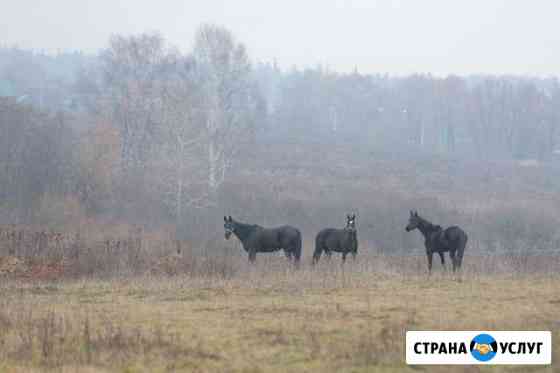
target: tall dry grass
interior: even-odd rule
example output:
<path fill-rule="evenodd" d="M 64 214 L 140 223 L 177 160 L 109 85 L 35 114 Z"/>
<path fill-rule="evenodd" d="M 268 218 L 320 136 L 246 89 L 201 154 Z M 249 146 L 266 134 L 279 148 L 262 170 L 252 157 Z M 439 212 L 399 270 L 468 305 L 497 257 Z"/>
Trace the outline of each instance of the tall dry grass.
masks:
<path fill-rule="evenodd" d="M 172 274 L 148 272 L 141 275 L 70 279 L 48 282 L 5 280 L 0 284 L 0 371 L 130 371 L 137 372 L 194 371 L 200 372 L 285 371 L 413 371 L 424 368 L 407 367 L 404 363 L 403 343 L 405 331 L 414 329 L 459 330 L 495 329 L 500 330 L 553 330 L 553 341 L 558 338 L 559 275 L 560 263 L 558 259 L 530 257 L 525 258 L 469 257 L 460 276 L 435 266 L 432 276 L 426 276 L 424 257 L 360 256 L 342 266 L 338 258 L 320 263 L 314 267 L 306 263 L 296 270 L 281 256 L 260 256 L 256 265 L 250 266 L 244 257 L 233 255 L 222 260 L 227 272 L 210 258 L 191 264 L 196 269 Z M 554 344 L 553 362 L 560 356 L 560 349 Z M 449 367 L 435 367 L 433 371 L 447 372 Z M 469 367 L 458 367 L 457 371 L 474 371 Z M 500 367 L 499 371 L 510 371 L 511 367 Z"/>
<path fill-rule="evenodd" d="M 172 234 L 163 232 L 146 232 L 137 227 L 113 228 L 117 235 L 112 236 L 90 231 L 86 234 L 79 232 L 68 234 L 34 227 L 9 225 L 0 227 L 0 258 L 17 257 L 31 268 L 35 265 L 61 265 L 60 277 L 93 277 L 98 278 L 136 276 L 148 274 L 159 275 L 220 276 L 228 278 L 247 271 L 247 256 L 237 239 L 226 241 L 222 238 L 205 242 L 207 246 L 196 246 L 190 241 L 171 239 Z M 518 274 L 545 274 L 557 271 L 560 257 L 555 250 L 505 250 L 485 252 L 477 249 L 470 241 L 466 250 L 463 273 L 506 274 L 510 272 Z M 426 271 L 426 260 L 422 249 L 402 250 L 393 253 L 374 247 L 369 247 L 362 239 L 359 250 L 359 260 L 353 266 L 353 271 L 366 271 L 378 273 L 405 274 L 420 274 Z M 258 254 L 258 261 L 268 266 L 284 265 L 282 252 L 271 254 Z M 314 245 L 311 240 L 305 239 L 302 260 L 305 265 L 310 263 Z M 335 256 L 330 264 L 338 263 L 339 259 Z M 447 267 L 451 263 L 447 255 Z M 436 268 L 439 262 L 436 257 Z"/>

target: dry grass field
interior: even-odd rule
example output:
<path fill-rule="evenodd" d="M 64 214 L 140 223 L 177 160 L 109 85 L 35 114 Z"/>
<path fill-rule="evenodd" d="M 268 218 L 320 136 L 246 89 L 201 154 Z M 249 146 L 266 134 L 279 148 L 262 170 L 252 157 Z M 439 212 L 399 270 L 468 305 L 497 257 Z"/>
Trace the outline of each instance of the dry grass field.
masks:
<path fill-rule="evenodd" d="M 249 267 L 244 257 L 231 257 L 219 265 L 205 266 L 214 270 L 172 276 L 150 275 L 58 280 L 54 282 L 2 279 L 0 292 L 0 372 L 171 372 L 175 371 L 198 372 L 389 372 L 402 371 L 449 372 L 449 367 L 411 367 L 404 364 L 404 334 L 406 330 L 438 329 L 445 330 L 495 329 L 500 330 L 553 330 L 553 364 L 560 358 L 559 336 L 560 326 L 560 259 L 556 257 L 503 258 L 499 257 L 467 257 L 464 270 L 460 277 L 442 270 L 437 262 L 431 277 L 425 275 L 425 257 L 379 257 L 362 255 L 357 262 L 341 266 L 338 259 L 320 263 L 315 269 L 305 262 L 299 270 L 291 269 L 280 256 L 260 256 L 255 267 Z M 477 372 L 496 371 L 558 371 L 559 366 L 547 367 L 455 367 L 453 371 Z"/>

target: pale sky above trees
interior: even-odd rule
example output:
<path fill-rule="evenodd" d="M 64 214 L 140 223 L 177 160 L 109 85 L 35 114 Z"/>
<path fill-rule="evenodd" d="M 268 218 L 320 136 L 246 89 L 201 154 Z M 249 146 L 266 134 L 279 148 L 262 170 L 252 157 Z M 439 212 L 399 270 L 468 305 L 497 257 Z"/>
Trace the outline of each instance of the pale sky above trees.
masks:
<path fill-rule="evenodd" d="M 181 0 L 152 1 L 142 0 L 100 0 L 92 1 L 60 0 L 20 0 L 3 3 L 0 27 L 1 42 L 5 45 L 39 49 L 54 52 L 58 50 L 83 50 L 92 52 L 107 46 L 111 34 L 129 35 L 149 31 L 158 31 L 171 43 L 186 51 L 191 48 L 196 28 L 202 23 L 213 23 L 224 26 L 233 32 L 237 39 L 246 44 L 250 57 L 255 61 L 271 61 L 276 58 L 282 68 L 323 65 L 337 71 L 351 71 L 356 67 L 362 72 L 398 75 L 416 72 L 429 72 L 436 75 L 484 73 L 499 74 L 560 75 L 560 37 L 557 20 L 560 9 L 560 2 L 553 0 L 530 1 L 526 0 L 295 0 L 269 1 L 245 0 L 207 0 L 203 1 Z"/>

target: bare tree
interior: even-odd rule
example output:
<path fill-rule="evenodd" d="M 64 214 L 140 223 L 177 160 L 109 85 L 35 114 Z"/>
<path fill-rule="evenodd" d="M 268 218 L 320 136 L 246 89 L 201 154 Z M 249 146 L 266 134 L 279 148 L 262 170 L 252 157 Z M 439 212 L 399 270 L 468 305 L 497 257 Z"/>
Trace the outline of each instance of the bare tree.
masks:
<path fill-rule="evenodd" d="M 255 121 L 260 99 L 257 93 L 256 85 L 251 79 L 251 66 L 244 46 L 236 42 L 230 32 L 224 28 L 212 25 L 202 25 L 196 34 L 195 45 L 193 55 L 196 66 L 198 83 L 200 88 L 201 100 L 200 113 L 201 129 L 205 143 L 207 163 L 207 183 L 209 191 L 212 195 L 223 182 L 232 160 L 241 148 L 250 138 L 251 133 L 255 126 Z"/>
<path fill-rule="evenodd" d="M 184 206 L 195 207 L 204 206 L 208 201 L 208 195 L 206 185 L 204 181 L 204 169 L 201 165 L 200 158 L 203 154 L 204 133 L 200 129 L 197 118 L 200 106 L 200 97 L 193 73 L 193 66 L 191 58 L 185 58 L 177 69 L 172 79 L 167 80 L 162 93 L 163 116 L 162 123 L 160 155 L 161 163 L 158 168 L 163 170 L 162 181 L 164 185 L 165 202 L 174 209 L 175 218 L 178 225 L 182 220 Z"/>
<path fill-rule="evenodd" d="M 119 129 L 122 138 L 121 159 L 123 171 L 127 172 L 131 168 L 142 167 L 148 158 L 154 144 L 153 140 L 162 116 L 161 91 L 162 84 L 176 59 L 176 52 L 166 47 L 164 39 L 158 34 L 142 34 L 129 37 L 115 36 L 111 38 L 109 47 L 102 56 L 102 65 L 108 96 L 105 101 L 107 110 Z"/>

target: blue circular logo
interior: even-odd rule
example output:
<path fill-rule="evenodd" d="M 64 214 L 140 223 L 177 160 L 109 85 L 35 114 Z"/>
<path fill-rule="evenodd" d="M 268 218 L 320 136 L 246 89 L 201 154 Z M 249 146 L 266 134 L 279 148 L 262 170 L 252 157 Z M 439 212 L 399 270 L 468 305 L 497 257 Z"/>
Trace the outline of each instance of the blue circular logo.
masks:
<path fill-rule="evenodd" d="M 479 361 L 485 362 L 489 361 L 494 358 L 497 352 L 497 343 L 495 339 L 491 335 L 487 334 L 480 334 L 473 338 L 470 344 L 470 351 L 472 356 Z"/>

